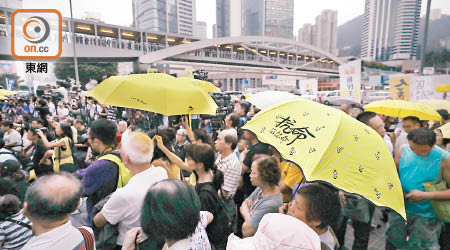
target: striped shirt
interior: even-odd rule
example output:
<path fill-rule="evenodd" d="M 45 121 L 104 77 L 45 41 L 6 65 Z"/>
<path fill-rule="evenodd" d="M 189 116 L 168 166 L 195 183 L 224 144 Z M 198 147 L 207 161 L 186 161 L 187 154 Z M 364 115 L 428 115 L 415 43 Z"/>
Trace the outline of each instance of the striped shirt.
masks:
<path fill-rule="evenodd" d="M 117 122 L 117 107 L 115 106 L 107 106 L 108 113 L 107 114 L 107 119 L 113 121 L 113 122 Z"/>
<path fill-rule="evenodd" d="M 6 221 L 0 221 L 0 240 L 3 244 L 1 249 L 21 249 L 28 241 L 32 236 L 32 230 L 25 227 L 12 222 Z M 22 214 L 22 210 L 20 212 L 10 217 L 10 218 L 15 220 L 20 221 L 31 226 L 31 222 Z"/>
<path fill-rule="evenodd" d="M 224 183 L 222 189 L 229 193 L 227 198 L 232 197 L 235 193 L 240 180 L 241 174 L 242 169 L 241 164 L 235 153 L 233 152 L 228 156 L 221 160 L 221 156 L 219 154 L 215 163 L 217 165 L 218 169 L 222 171 L 224 175 Z"/>

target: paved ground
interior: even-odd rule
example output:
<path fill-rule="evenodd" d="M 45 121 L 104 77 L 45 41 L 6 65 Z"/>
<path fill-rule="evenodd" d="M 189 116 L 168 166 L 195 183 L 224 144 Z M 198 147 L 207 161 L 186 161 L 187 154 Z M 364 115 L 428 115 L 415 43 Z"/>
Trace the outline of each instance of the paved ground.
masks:
<path fill-rule="evenodd" d="M 368 250 L 383 250 L 385 246 L 385 241 L 386 223 L 385 223 L 380 220 L 381 216 L 381 212 L 379 208 L 376 208 L 375 212 L 374 213 L 374 218 L 372 224 L 376 224 L 381 226 L 376 229 L 372 229 L 369 242 L 369 246 Z M 354 231 L 352 226 L 347 224 L 346 238 L 345 242 L 345 246 L 348 250 L 352 248 L 353 238 L 354 240 L 353 233 Z"/>

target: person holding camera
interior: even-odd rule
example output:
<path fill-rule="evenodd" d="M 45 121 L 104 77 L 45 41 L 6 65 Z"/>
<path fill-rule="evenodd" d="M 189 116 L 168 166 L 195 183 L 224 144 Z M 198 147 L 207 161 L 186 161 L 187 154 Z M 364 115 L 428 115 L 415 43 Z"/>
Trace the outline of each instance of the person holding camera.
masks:
<path fill-rule="evenodd" d="M 71 172 L 75 172 L 77 168 L 74 162 L 72 151 L 74 145 L 73 134 L 71 126 L 65 123 L 55 123 L 55 132 L 58 139 L 53 141 L 49 142 L 46 137 L 42 130 L 38 130 L 37 133 L 41 139 L 45 147 L 53 150 L 52 158 L 53 160 L 53 170 L 56 172 L 64 171 Z"/>
<path fill-rule="evenodd" d="M 33 156 L 32 161 L 30 175 L 30 179 L 34 179 L 35 177 L 39 177 L 44 175 L 53 173 L 53 169 L 51 159 L 52 152 L 45 147 L 40 137 L 37 132 L 39 131 L 43 132 L 46 131 L 46 128 L 40 128 L 42 129 L 32 127 L 28 130 L 27 135 L 28 140 L 32 141 L 32 147 L 24 153 L 28 154 L 26 155 Z"/>

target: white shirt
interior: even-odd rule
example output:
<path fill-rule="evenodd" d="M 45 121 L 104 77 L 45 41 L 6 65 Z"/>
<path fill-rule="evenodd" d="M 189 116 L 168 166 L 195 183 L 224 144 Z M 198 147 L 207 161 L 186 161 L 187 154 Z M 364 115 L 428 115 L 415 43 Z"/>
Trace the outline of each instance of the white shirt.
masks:
<path fill-rule="evenodd" d="M 3 148 L 1 149 L 0 150 L 0 163 L 2 163 L 8 160 L 13 160 L 18 161 L 17 159 L 10 150 Z"/>
<path fill-rule="evenodd" d="M 64 101 L 68 101 L 68 93 L 67 89 L 61 86 L 62 87 L 59 87 L 56 91 L 61 94 L 63 95 L 64 99 Z"/>
<path fill-rule="evenodd" d="M 67 116 L 69 115 L 69 111 L 68 109 L 64 107 L 65 108 L 59 108 L 58 106 L 57 110 L 58 116 Z"/>
<path fill-rule="evenodd" d="M 7 144 L 15 142 L 17 146 L 12 147 L 13 150 L 18 152 L 21 151 L 22 147 L 21 148 L 22 141 L 22 137 L 19 132 L 13 129 L 11 133 L 7 132 L 5 132 L 3 139 L 5 142 L 5 144 Z"/>
<path fill-rule="evenodd" d="M 162 250 L 188 250 L 186 249 L 193 250 L 211 250 L 211 246 L 205 229 L 208 225 L 207 220 L 207 216 L 202 212 L 200 212 L 200 220 L 195 230 L 194 234 L 189 237 L 185 239 L 180 240 L 174 243 L 172 246 L 168 247 L 166 242 Z"/>
<path fill-rule="evenodd" d="M 55 106 L 53 102 L 49 102 L 48 104 L 49 112 L 52 114 L 56 113 L 55 112 Z"/>
<path fill-rule="evenodd" d="M 223 171 L 224 177 L 224 182 L 222 188 L 223 190 L 228 192 L 228 197 L 232 197 L 235 193 L 241 176 L 242 167 L 239 160 L 236 155 L 234 151 L 231 154 L 223 159 L 221 159 L 221 155 L 218 156 L 215 163 L 219 170 Z"/>
<path fill-rule="evenodd" d="M 129 181 L 127 185 L 122 188 L 118 188 L 111 196 L 101 211 L 106 220 L 111 224 L 114 225 L 118 224 L 119 235 L 117 241 L 118 246 L 123 244 L 123 243 L 126 232 L 132 228 L 136 227 L 140 227 L 140 222 L 143 203 L 148 189 L 155 183 L 168 178 L 166 170 L 161 167 L 153 167 L 152 167 L 133 176 Z"/>
<path fill-rule="evenodd" d="M 392 142 L 390 138 L 386 133 L 383 139 L 388 147 L 389 150 L 392 156 L 393 153 L 393 146 Z"/>
<path fill-rule="evenodd" d="M 58 249 L 76 250 L 81 249 L 84 244 L 84 239 L 81 233 L 77 228 L 73 227 L 70 221 L 69 221 L 63 225 L 53 229 L 50 231 L 45 233 L 38 236 L 32 237 L 22 249 L 23 250 L 60 250 Z M 87 227 L 83 227 L 86 229 L 93 235 L 92 229 Z"/>
<path fill-rule="evenodd" d="M 326 245 L 331 249 L 335 249 L 336 244 L 336 240 L 334 235 L 333 234 L 330 230 L 330 227 L 328 227 L 326 232 L 322 234 L 319 235 L 320 239 L 320 241 Z"/>

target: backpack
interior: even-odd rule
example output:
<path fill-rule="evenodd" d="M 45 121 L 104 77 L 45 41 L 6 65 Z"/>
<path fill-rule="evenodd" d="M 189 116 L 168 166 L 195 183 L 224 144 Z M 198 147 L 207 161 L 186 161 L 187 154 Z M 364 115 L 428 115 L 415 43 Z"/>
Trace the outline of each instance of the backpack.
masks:
<path fill-rule="evenodd" d="M 232 233 L 233 226 L 232 224 L 234 211 L 227 203 L 226 198 L 219 198 L 216 189 L 211 185 L 203 185 L 199 192 L 203 191 L 208 192 L 213 195 L 216 199 L 217 203 L 217 210 L 215 215 L 214 213 L 214 219 L 215 223 L 212 225 L 208 225 L 214 227 L 214 232 L 221 232 L 217 235 L 207 235 L 212 237 L 210 237 L 211 242 L 217 243 L 223 241 L 223 237 L 226 243 L 228 235 Z"/>

